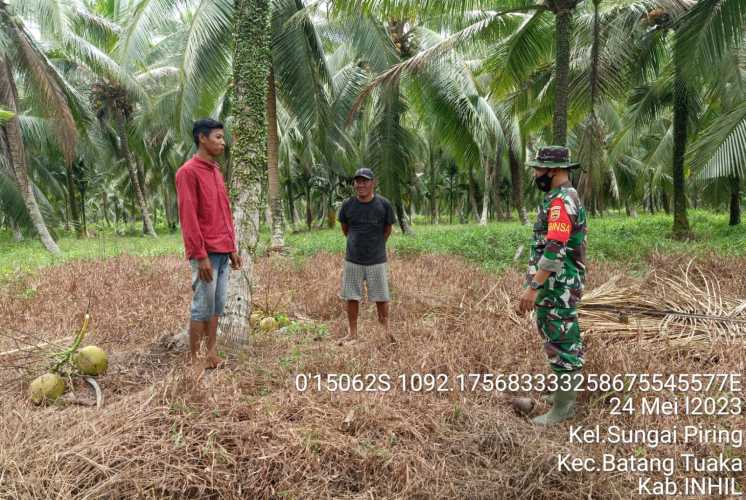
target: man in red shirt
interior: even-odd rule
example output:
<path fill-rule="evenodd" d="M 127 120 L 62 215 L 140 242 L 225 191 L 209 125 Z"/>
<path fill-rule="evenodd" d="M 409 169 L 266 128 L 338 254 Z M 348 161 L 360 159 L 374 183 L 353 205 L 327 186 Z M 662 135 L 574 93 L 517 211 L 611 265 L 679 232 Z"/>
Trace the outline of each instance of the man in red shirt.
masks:
<path fill-rule="evenodd" d="M 191 265 L 193 295 L 189 330 L 190 348 L 189 362 L 195 366 L 202 337 L 207 339 L 206 368 L 216 368 L 224 361 L 217 354 L 216 340 L 218 320 L 223 313 L 229 278 L 229 267 L 235 270 L 240 269 L 242 262 L 237 250 L 235 233 L 229 201 L 223 177 L 215 159 L 223 153 L 225 146 L 223 124 L 211 119 L 202 119 L 193 124 L 193 138 L 198 149 L 195 155 L 178 169 L 176 176 L 176 185 L 180 220 L 186 253 Z"/>

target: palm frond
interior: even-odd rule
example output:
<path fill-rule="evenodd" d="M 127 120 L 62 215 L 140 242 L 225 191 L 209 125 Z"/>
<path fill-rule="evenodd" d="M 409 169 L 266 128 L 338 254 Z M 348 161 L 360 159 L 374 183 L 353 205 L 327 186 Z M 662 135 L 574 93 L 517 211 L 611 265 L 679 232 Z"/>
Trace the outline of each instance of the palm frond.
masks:
<path fill-rule="evenodd" d="M 676 41 L 679 50 L 686 54 L 689 62 L 685 68 L 690 75 L 701 72 L 702 68 L 715 67 L 726 54 L 730 48 L 741 46 L 744 41 L 744 31 L 746 31 L 746 3 L 741 0 L 700 0 L 693 7 L 680 21 L 680 26 L 677 30 L 677 37 Z"/>
<path fill-rule="evenodd" d="M 317 23 L 317 30 L 320 35 L 334 43 L 345 43 L 350 45 L 362 63 L 372 71 L 377 73 L 385 70 L 399 62 L 398 52 L 387 32 L 385 26 L 374 18 L 366 15 L 359 15 L 349 18 L 345 18 L 326 23 Z"/>
<path fill-rule="evenodd" d="M 356 63 L 351 63 L 338 71 L 333 77 L 332 85 L 333 89 L 333 100 L 332 104 L 333 116 L 336 117 L 338 126 L 344 126 L 352 117 L 354 104 L 362 92 L 368 80 L 368 74 Z"/>
<path fill-rule="evenodd" d="M 14 223 L 24 229 L 33 229 L 33 224 L 28 214 L 23 198 L 13 177 L 5 167 L 1 165 L 5 160 L 0 158 L 0 212 L 12 219 Z"/>
<path fill-rule="evenodd" d="M 274 74 L 279 96 L 287 107 L 297 119 L 302 130 L 310 131 L 313 125 L 319 122 L 320 116 L 328 106 L 323 85 L 330 82 L 331 78 L 319 37 L 309 19 L 304 17 L 305 22 L 288 23 L 290 19 L 303 10 L 303 2 L 299 0 L 275 0 L 273 4 L 272 19 L 272 53 Z"/>
<path fill-rule="evenodd" d="M 418 77 L 407 80 L 412 88 L 416 97 L 413 101 L 419 106 L 422 115 L 434 119 L 432 125 L 438 139 L 448 146 L 452 154 L 465 164 L 479 163 L 481 158 L 492 156 L 498 147 L 504 143 L 503 128 L 498 116 L 485 98 L 478 93 L 471 74 L 463 61 L 454 54 L 450 58 L 432 63 L 420 71 Z M 437 35 L 430 33 L 431 37 Z"/>
<path fill-rule="evenodd" d="M 126 69 L 120 65 L 108 54 L 86 39 L 73 32 L 67 32 L 59 41 L 62 48 L 71 58 L 88 68 L 93 76 L 117 82 L 125 88 L 137 100 L 145 100 L 147 96 L 146 92 L 135 78 L 133 78 L 132 71 Z"/>
<path fill-rule="evenodd" d="M 720 117 L 701 133 L 692 148 L 690 155 L 692 159 L 693 169 L 697 172 L 696 177 L 701 180 L 708 180 L 737 175 L 742 178 L 746 176 L 746 102 L 742 102 L 736 108 Z"/>
<path fill-rule="evenodd" d="M 233 0 L 200 0 L 189 21 L 188 29 L 185 34 L 186 44 L 179 63 L 178 91 L 175 112 L 181 134 L 185 138 L 190 137 L 192 121 L 205 114 L 214 107 L 214 100 L 208 96 L 217 97 L 226 88 L 230 73 L 231 59 L 233 12 Z"/>
<path fill-rule="evenodd" d="M 505 17 L 505 38 L 495 45 L 488 56 L 484 59 L 483 66 L 484 70 L 495 75 L 492 84 L 493 91 L 499 92 L 511 87 L 520 86 L 535 68 L 545 63 L 553 61 L 554 55 L 554 25 L 552 16 L 542 9 L 530 14 L 515 14 Z"/>
<path fill-rule="evenodd" d="M 495 8 L 496 2 L 488 0 L 353 0 L 339 0 L 332 3 L 332 11 L 350 16 L 358 15 L 362 13 L 383 18 L 408 19 L 415 19 L 426 16 L 433 17 L 457 17 L 472 11 L 491 11 Z M 519 9 L 526 9 L 538 6 L 533 2 L 529 0 L 501 0 L 498 4 L 506 8 Z"/>
<path fill-rule="evenodd" d="M 632 89 L 628 102 L 629 111 L 627 118 L 628 122 L 634 126 L 640 128 L 645 126 L 658 119 L 663 112 L 669 108 L 673 101 L 673 76 L 669 73 L 654 81 L 639 86 Z"/>
<path fill-rule="evenodd" d="M 425 65 L 434 61 L 446 55 L 455 47 L 479 38 L 484 38 L 488 39 L 500 33 L 505 24 L 504 16 L 517 12 L 543 10 L 547 7 L 540 5 L 532 5 L 509 10 L 504 10 L 493 13 L 488 17 L 444 39 L 439 43 L 419 52 L 413 57 L 403 62 L 391 66 L 372 81 L 361 98 L 365 98 L 375 87 L 385 82 L 394 80 L 399 78 L 403 72 L 414 72 Z"/>
<path fill-rule="evenodd" d="M 80 118 L 86 117 L 85 105 L 78 99 L 74 90 L 68 86 L 62 77 L 33 39 L 17 19 L 10 18 L 4 10 L 0 14 L 11 32 L 16 50 L 17 68 L 28 75 L 27 81 L 36 91 L 43 103 L 47 114 L 55 120 L 59 145 L 67 162 L 71 163 L 75 154 L 75 147 L 77 140 L 77 124 L 71 108 L 76 108 Z"/>
<path fill-rule="evenodd" d="M 123 18 L 128 19 L 124 32 L 118 40 L 116 49 L 117 59 L 123 66 L 131 68 L 135 63 L 148 49 L 153 34 L 160 25 L 168 20 L 179 2 L 175 0 L 136 0 L 131 3 L 129 9 L 124 13 Z"/>
<path fill-rule="evenodd" d="M 400 95 L 399 83 L 395 81 L 388 83 L 382 87 L 378 100 L 377 113 L 369 135 L 368 149 L 366 153 L 366 164 L 372 168 L 380 180 L 381 192 L 395 203 L 400 202 L 402 193 L 402 187 L 409 182 L 411 175 L 411 149 L 410 145 L 413 139 L 410 131 L 402 125 L 401 119 L 405 112 L 406 106 Z"/>

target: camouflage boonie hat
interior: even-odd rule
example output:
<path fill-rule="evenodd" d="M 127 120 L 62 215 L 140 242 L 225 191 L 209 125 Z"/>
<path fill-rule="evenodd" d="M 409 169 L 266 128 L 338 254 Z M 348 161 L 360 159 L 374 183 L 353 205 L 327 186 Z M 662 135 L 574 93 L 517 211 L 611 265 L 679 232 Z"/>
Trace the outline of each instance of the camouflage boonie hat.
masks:
<path fill-rule="evenodd" d="M 579 167 L 579 162 L 570 162 L 570 153 L 568 148 L 561 146 L 547 146 L 540 148 L 537 156 L 534 160 L 530 160 L 526 163 L 531 167 L 540 168 L 567 168 L 569 169 Z"/>

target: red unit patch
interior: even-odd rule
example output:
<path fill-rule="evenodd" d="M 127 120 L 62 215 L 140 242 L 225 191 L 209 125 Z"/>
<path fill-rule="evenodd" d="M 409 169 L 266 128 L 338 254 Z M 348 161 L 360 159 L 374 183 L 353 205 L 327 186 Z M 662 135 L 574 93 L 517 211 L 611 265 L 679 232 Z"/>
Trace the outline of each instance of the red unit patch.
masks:
<path fill-rule="evenodd" d="M 567 243 L 571 235 L 572 225 L 570 218 L 565 207 L 564 202 L 560 199 L 556 199 L 552 201 L 549 211 L 549 218 L 547 240 L 553 240 L 563 243 Z"/>

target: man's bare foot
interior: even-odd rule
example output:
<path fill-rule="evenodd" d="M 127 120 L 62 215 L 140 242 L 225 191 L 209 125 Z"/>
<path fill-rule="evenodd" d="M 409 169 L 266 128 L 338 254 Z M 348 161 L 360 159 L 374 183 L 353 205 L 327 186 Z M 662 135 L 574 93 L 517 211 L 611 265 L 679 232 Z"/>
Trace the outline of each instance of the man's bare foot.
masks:
<path fill-rule="evenodd" d="M 216 354 L 208 354 L 205 361 L 205 369 L 215 369 L 223 367 L 225 363 L 225 360 Z"/>

